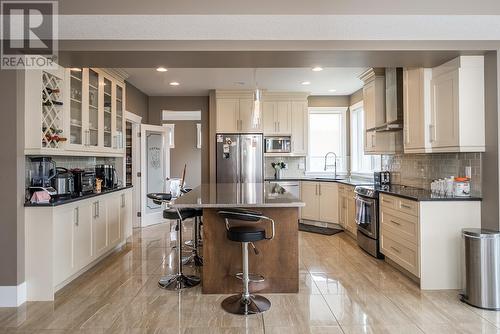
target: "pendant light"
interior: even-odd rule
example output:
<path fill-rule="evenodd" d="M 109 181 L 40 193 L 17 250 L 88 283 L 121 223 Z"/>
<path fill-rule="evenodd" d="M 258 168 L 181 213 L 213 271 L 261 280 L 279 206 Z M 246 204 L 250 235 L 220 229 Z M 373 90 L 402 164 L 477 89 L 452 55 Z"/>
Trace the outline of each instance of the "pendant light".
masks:
<path fill-rule="evenodd" d="M 261 115 L 261 91 L 258 87 L 257 76 L 257 70 L 255 67 L 254 72 L 254 80 L 255 88 L 254 93 L 253 114 L 253 122 L 252 122 L 254 127 L 258 127 L 260 125 Z"/>

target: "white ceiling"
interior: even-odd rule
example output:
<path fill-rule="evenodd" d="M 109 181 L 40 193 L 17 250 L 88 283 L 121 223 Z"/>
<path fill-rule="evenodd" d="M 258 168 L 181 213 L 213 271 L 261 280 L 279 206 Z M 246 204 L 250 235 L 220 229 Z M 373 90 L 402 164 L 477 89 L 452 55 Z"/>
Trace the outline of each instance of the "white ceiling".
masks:
<path fill-rule="evenodd" d="M 130 76 L 127 80 L 146 94 L 150 96 L 201 96 L 208 95 L 208 91 L 212 89 L 255 89 L 254 76 L 254 69 L 250 68 L 172 68 L 165 72 L 159 72 L 151 68 L 126 68 L 125 70 Z M 274 91 L 300 91 L 309 92 L 313 95 L 349 95 L 362 87 L 362 82 L 358 77 L 366 68 L 326 68 L 319 72 L 315 72 L 308 68 L 259 68 L 256 75 L 259 88 Z M 169 86 L 172 81 L 180 82 L 180 86 Z M 302 81 L 310 81 L 311 85 L 302 85 Z M 335 92 L 330 92 L 329 89 L 335 89 Z"/>

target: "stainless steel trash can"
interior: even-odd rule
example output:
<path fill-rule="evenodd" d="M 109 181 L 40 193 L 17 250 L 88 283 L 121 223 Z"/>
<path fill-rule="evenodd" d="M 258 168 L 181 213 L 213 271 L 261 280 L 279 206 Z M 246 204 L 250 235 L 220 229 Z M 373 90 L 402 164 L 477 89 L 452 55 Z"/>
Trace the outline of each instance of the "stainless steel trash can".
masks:
<path fill-rule="evenodd" d="M 461 296 L 461 300 L 473 306 L 485 309 L 500 310 L 500 232 L 485 229 L 475 228 L 467 228 L 462 230 L 462 233 L 465 245 L 465 288 L 464 292 Z"/>

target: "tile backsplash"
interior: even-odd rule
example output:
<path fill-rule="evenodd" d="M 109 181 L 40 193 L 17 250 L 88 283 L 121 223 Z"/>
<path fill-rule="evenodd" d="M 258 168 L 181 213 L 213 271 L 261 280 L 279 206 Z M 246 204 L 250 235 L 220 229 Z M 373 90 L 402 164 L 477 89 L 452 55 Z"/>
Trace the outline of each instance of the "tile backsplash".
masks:
<path fill-rule="evenodd" d="M 481 181 L 482 157 L 481 153 L 435 153 L 433 154 L 414 154 L 382 155 L 382 170 L 386 170 L 392 172 L 392 182 L 396 184 L 400 184 L 422 188 L 429 189 L 432 180 L 451 176 L 465 176 L 465 167 L 470 166 L 472 171 L 471 178 L 471 183 L 472 191 L 481 195 Z"/>
<path fill-rule="evenodd" d="M 265 178 L 273 178 L 275 173 L 274 169 L 271 165 L 272 162 L 277 162 L 282 161 L 286 163 L 288 167 L 282 171 L 282 177 L 285 178 L 301 177 L 304 176 L 305 167 L 306 163 L 306 157 L 265 157 L 265 169 L 264 167 Z M 303 167 L 304 168 L 298 168 Z"/>
<path fill-rule="evenodd" d="M 52 156 L 52 160 L 55 162 L 57 167 L 62 167 L 67 169 L 71 169 L 78 168 L 87 170 L 89 169 L 93 169 L 95 165 L 100 164 L 109 164 L 117 167 L 118 158 L 102 157 L 87 157 L 65 156 Z M 26 174 L 25 172 L 26 180 L 26 185 L 29 185 L 30 181 L 29 179 L 30 157 L 26 155 Z"/>

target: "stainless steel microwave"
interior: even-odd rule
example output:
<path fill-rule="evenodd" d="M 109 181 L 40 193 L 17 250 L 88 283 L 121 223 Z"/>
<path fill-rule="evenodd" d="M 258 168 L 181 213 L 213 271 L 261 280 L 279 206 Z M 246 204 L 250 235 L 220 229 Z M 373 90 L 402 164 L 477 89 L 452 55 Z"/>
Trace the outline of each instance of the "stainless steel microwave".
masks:
<path fill-rule="evenodd" d="M 265 137 L 265 153 L 291 153 L 291 137 L 287 136 L 281 136 L 277 137 Z"/>

